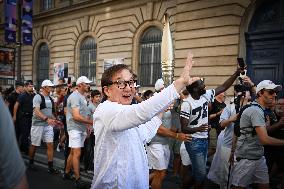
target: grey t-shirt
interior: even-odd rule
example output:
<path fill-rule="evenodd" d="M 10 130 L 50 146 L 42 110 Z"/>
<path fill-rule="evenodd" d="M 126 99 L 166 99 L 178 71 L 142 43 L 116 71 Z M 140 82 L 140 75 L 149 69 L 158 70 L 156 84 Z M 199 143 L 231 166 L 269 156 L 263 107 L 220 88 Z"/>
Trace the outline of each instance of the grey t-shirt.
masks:
<path fill-rule="evenodd" d="M 3 100 L 1 96 L 0 97 L 0 152 L 0 187 L 1 189 L 5 189 L 14 188 L 21 180 L 25 174 L 25 172 L 26 168 L 20 153 L 18 149 L 17 140 L 16 142 L 14 127 L 10 113 Z"/>
<path fill-rule="evenodd" d="M 172 115 L 170 110 L 167 111 L 163 114 L 162 121 L 163 126 L 169 129 L 171 128 L 172 122 Z M 150 143 L 152 144 L 156 143 L 154 144 L 161 144 L 165 145 L 169 143 L 169 138 L 164 136 L 162 136 L 158 134 L 156 134 L 153 138 Z"/>
<path fill-rule="evenodd" d="M 92 115 L 95 111 L 95 110 L 97 107 L 97 105 L 96 105 L 91 102 L 88 104 L 88 108 L 91 114 Z"/>
<path fill-rule="evenodd" d="M 40 110 L 43 114 L 49 118 L 53 118 L 52 109 L 52 103 L 49 96 L 44 96 L 46 107 L 46 108 Z M 47 122 L 36 116 L 34 112 L 33 114 L 32 121 L 32 125 L 35 126 L 46 126 L 47 124 Z M 42 100 L 41 96 L 38 94 L 34 96 L 33 101 L 33 108 L 38 107 L 40 107 Z"/>
<path fill-rule="evenodd" d="M 79 110 L 80 115 L 86 118 L 90 116 L 91 114 L 87 106 L 87 103 L 86 98 L 77 91 L 75 91 L 68 97 L 67 102 L 67 112 L 66 116 L 67 128 L 68 131 L 73 130 L 75 130 L 85 132 L 86 130 L 86 124 L 76 121 L 73 118 L 72 112 L 72 108 L 78 108 Z"/>
<path fill-rule="evenodd" d="M 224 137 L 223 146 L 228 147 L 226 148 L 231 148 L 232 146 L 232 142 L 234 130 L 234 123 L 232 123 L 226 127 L 224 131 Z M 220 117 L 220 123 L 224 120 L 226 120 L 230 118 L 232 116 L 236 114 L 235 105 L 236 104 L 230 104 L 225 107 Z"/>
<path fill-rule="evenodd" d="M 236 157 L 238 157 L 248 159 L 260 159 L 264 154 L 264 150 L 262 145 L 261 144 L 257 135 L 252 136 L 252 134 L 248 134 L 244 135 L 242 133 L 240 137 L 238 137 L 236 151 Z M 264 112 L 260 107 L 253 105 L 245 109 L 241 116 L 240 123 L 240 128 L 252 126 L 253 127 L 265 127 L 265 121 Z M 253 104 L 257 104 L 255 101 Z"/>
<path fill-rule="evenodd" d="M 174 128 L 175 128 L 179 131 L 181 131 L 180 116 L 180 108 L 181 102 L 180 102 L 176 100 L 174 104 L 174 106 L 172 110 L 171 109 L 172 117 L 172 123 Z"/>

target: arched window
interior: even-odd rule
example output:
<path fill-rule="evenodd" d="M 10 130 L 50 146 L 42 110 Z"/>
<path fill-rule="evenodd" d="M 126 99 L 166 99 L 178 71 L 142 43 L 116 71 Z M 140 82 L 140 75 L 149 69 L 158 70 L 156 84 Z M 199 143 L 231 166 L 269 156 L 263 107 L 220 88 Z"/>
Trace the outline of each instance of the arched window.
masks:
<path fill-rule="evenodd" d="M 162 76 L 161 71 L 161 49 L 162 31 L 156 27 L 149 27 L 144 33 L 140 40 L 140 52 L 139 73 L 139 84 L 142 86 L 154 86 L 156 80 Z"/>
<path fill-rule="evenodd" d="M 49 62 L 50 60 L 49 49 L 46 43 L 42 43 L 39 48 L 37 56 L 37 86 L 40 87 L 43 80 L 48 79 L 49 79 Z"/>
<path fill-rule="evenodd" d="M 89 78 L 90 80 L 95 81 L 96 77 L 96 70 L 97 52 L 97 45 L 94 38 L 90 37 L 87 37 L 82 43 L 80 47 L 80 59 L 79 72 L 79 76 L 81 76 L 83 75 Z"/>

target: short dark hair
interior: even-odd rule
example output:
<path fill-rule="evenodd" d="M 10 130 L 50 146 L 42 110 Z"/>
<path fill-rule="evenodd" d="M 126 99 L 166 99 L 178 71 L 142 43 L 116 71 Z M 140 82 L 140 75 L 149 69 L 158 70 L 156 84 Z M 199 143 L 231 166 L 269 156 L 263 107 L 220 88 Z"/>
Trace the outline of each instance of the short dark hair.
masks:
<path fill-rule="evenodd" d="M 261 93 L 262 95 L 264 93 L 264 89 L 262 89 L 256 94 L 256 98 L 259 98 Z"/>
<path fill-rule="evenodd" d="M 116 65 L 115 65 L 105 70 L 103 74 L 102 73 L 101 83 L 102 91 L 104 96 L 106 96 L 104 92 L 104 89 L 102 89 L 106 86 L 109 86 L 112 82 L 112 77 L 117 73 L 125 69 L 130 71 L 131 75 L 132 74 L 134 73 L 129 69 L 127 65 L 123 64 L 118 64 Z"/>
<path fill-rule="evenodd" d="M 186 89 L 185 88 L 182 92 L 182 94 L 188 96 L 189 94 L 188 90 Z"/>
<path fill-rule="evenodd" d="M 153 95 L 153 91 L 151 90 L 147 90 L 143 93 L 143 97 L 145 100 L 147 96 L 148 98 L 152 93 Z"/>
<path fill-rule="evenodd" d="M 18 86 L 24 86 L 24 83 L 21 81 L 16 80 L 15 83 L 16 88 Z"/>
<path fill-rule="evenodd" d="M 98 90 L 95 90 L 91 91 L 91 96 L 92 98 L 97 95 L 101 95 L 101 92 Z"/>
<path fill-rule="evenodd" d="M 32 80 L 28 80 L 25 82 L 25 86 L 32 85 L 33 85 L 33 81 Z"/>
<path fill-rule="evenodd" d="M 191 94 L 193 93 L 195 88 L 196 88 L 202 83 L 204 82 L 202 80 L 198 80 L 194 82 L 190 85 L 186 86 L 186 90 Z"/>

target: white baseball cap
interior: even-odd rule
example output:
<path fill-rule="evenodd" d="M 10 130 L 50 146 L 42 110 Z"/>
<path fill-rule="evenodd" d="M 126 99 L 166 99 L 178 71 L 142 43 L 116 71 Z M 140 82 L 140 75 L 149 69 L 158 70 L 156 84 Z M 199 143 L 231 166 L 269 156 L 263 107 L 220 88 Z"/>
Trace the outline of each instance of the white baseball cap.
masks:
<path fill-rule="evenodd" d="M 82 83 L 84 83 L 88 84 L 93 82 L 91 81 L 85 76 L 82 76 L 78 78 L 76 82 L 76 85 L 78 85 Z"/>
<path fill-rule="evenodd" d="M 158 91 L 159 91 L 165 87 L 164 84 L 164 83 L 163 79 L 158 79 L 155 84 L 155 90 Z"/>
<path fill-rule="evenodd" d="M 48 86 L 52 87 L 55 85 L 49 80 L 44 80 L 41 85 L 41 87 L 45 87 Z"/>
<path fill-rule="evenodd" d="M 257 85 L 256 89 L 256 93 L 257 93 L 263 89 L 272 90 L 280 91 L 282 90 L 282 86 L 281 85 L 277 85 L 272 82 L 273 81 L 268 80 L 264 80 L 262 81 Z"/>

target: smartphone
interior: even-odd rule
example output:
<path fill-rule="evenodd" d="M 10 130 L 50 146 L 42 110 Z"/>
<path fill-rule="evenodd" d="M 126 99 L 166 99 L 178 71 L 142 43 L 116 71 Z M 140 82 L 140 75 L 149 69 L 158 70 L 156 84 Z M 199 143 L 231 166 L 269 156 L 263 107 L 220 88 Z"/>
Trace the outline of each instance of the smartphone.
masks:
<path fill-rule="evenodd" d="M 241 69 L 245 69 L 246 65 L 244 59 L 242 58 L 237 58 L 237 59 L 239 66 Z"/>
<path fill-rule="evenodd" d="M 239 67 L 243 70 L 240 74 L 240 78 L 244 78 L 245 77 L 247 72 L 246 68 L 246 64 L 243 58 L 237 58 L 238 63 Z"/>
<path fill-rule="evenodd" d="M 68 77 L 68 79 L 67 84 L 71 84 L 71 77 Z"/>

